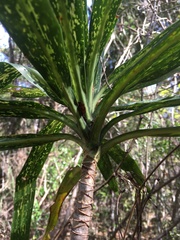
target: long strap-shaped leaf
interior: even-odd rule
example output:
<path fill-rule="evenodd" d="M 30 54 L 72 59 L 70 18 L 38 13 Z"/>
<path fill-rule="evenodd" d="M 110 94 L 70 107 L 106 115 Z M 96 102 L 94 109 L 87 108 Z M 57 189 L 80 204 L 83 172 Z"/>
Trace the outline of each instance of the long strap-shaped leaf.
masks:
<path fill-rule="evenodd" d="M 31 88 L 12 86 L 13 87 L 9 87 L 6 92 L 4 93 L 9 94 L 9 92 L 12 97 L 25 98 L 33 99 L 36 98 L 48 96 L 40 90 L 36 88 Z"/>
<path fill-rule="evenodd" d="M 47 106 L 40 104 L 36 102 L 28 101 L 22 101 L 24 102 L 18 101 L 12 101 L 0 100 L 0 116 L 3 117 L 15 117 L 31 119 L 45 119 L 58 120 L 64 123 L 74 130 L 74 131 L 78 133 L 78 130 L 76 126 L 70 118 L 58 112 Z"/>
<path fill-rule="evenodd" d="M 111 111 L 121 111 L 126 110 L 124 111 L 130 110 L 139 111 L 138 115 L 139 114 L 141 114 L 140 110 L 142 109 L 143 114 L 144 113 L 149 111 L 153 111 L 158 109 L 161 108 L 171 107 L 175 106 L 179 106 L 180 104 L 180 96 L 171 96 L 169 97 L 156 99 L 156 100 L 137 102 L 128 103 L 128 104 L 119 105 L 111 107 Z"/>
<path fill-rule="evenodd" d="M 127 140 L 137 138 L 148 136 L 153 137 L 180 137 L 180 127 L 166 127 L 168 128 L 163 128 L 147 129 L 143 129 L 125 133 L 121 135 L 109 140 L 102 145 L 102 149 L 101 150 L 102 154 L 108 153 L 107 152 L 107 151 L 119 143 L 120 143 Z"/>
<path fill-rule="evenodd" d="M 2 88 L 6 86 L 19 77 L 22 76 L 28 81 L 32 84 L 34 85 L 44 93 L 45 93 L 51 97 L 53 99 L 58 102 L 62 102 L 62 99 L 54 92 L 52 90 L 48 84 L 45 80 L 35 69 L 28 67 L 16 64 L 9 63 L 5 62 L 0 62 L 0 88 Z"/>
<path fill-rule="evenodd" d="M 14 240 L 20 239 L 23 240 L 28 240 L 29 238 L 30 227 L 32 210 L 33 206 L 36 186 L 36 180 L 43 166 L 52 147 L 53 143 L 49 143 L 42 146 L 37 146 L 33 147 L 29 156 L 23 168 L 18 176 L 16 180 L 16 186 L 14 204 L 14 210 L 12 228 L 11 235 L 11 239 Z M 64 126 L 61 122 L 53 121 L 47 125 L 41 132 L 41 134 L 56 133 L 60 131 Z"/>
<path fill-rule="evenodd" d="M 86 50 L 87 42 L 87 33 L 88 29 L 87 22 L 87 6 L 86 0 L 81 1 L 77 0 L 61 0 L 57 1 L 51 1 L 55 9 L 58 9 L 59 19 L 60 24 L 62 28 L 64 39 L 64 44 L 68 65 L 69 70 L 71 78 L 71 81 L 77 102 L 81 102 L 84 98 L 83 94 L 84 84 L 85 79 L 84 78 L 85 74 L 84 73 L 84 67 Z"/>
<path fill-rule="evenodd" d="M 93 89 L 94 82 L 96 78 L 97 67 L 97 63 L 99 62 L 103 49 L 107 43 L 108 40 L 113 30 L 117 20 L 116 17 L 116 13 L 121 2 L 121 0 L 94 0 L 92 14 L 90 22 L 89 39 L 89 43 L 86 62 L 87 72 L 87 92 L 89 95 L 88 99 L 89 99 L 90 106 L 91 104 L 94 90 Z M 97 80 L 100 81 L 100 79 Z"/>
<path fill-rule="evenodd" d="M 172 107 L 179 106 L 180 104 L 180 97 L 178 96 L 173 96 L 175 97 L 170 97 L 162 99 L 146 102 L 139 102 L 125 105 L 121 106 L 113 107 L 111 109 L 112 111 L 129 110 L 134 110 L 133 112 L 122 114 L 121 115 L 117 117 L 112 119 L 109 123 L 108 122 L 102 130 L 101 137 L 102 139 L 104 136 L 111 127 L 118 122 L 124 119 L 126 119 L 132 116 L 134 116 L 147 113 L 150 112 L 152 112 L 161 108 Z"/>
<path fill-rule="evenodd" d="M 77 166 L 76 167 L 69 169 L 66 174 L 57 192 L 55 200 L 53 204 L 50 208 L 50 213 L 49 220 L 47 225 L 45 234 L 42 240 L 49 240 L 50 238 L 49 233 L 53 230 L 56 225 L 58 221 L 59 214 L 63 203 L 65 199 L 74 186 L 76 185 L 79 180 L 81 176 L 81 168 Z"/>
<path fill-rule="evenodd" d="M 145 179 L 145 178 L 143 174 L 140 169 L 139 165 L 138 165 L 137 161 L 136 161 L 127 153 L 122 150 L 119 146 L 120 145 L 116 145 L 108 151 L 108 153 L 113 160 L 118 164 L 120 164 L 120 168 L 127 172 L 129 172 L 133 175 L 132 176 L 138 185 L 141 186 L 143 183 Z"/>
<path fill-rule="evenodd" d="M 0 20 L 7 30 L 11 36 L 20 48 L 33 65 L 48 83 L 51 89 L 56 95 L 61 97 L 65 95 L 68 100 L 69 96 L 66 91 L 66 87 L 71 85 L 70 81 L 70 77 L 68 68 L 64 45 L 64 41 L 61 27 L 59 23 L 59 17 L 55 13 L 53 8 L 49 0 L 38 0 L 40 1 L 32 0 L 25 1 L 19 0 L 13 2 L 10 0 L 2 0 L 0 3 L 0 12 L 4 13 L 0 15 Z"/>
<path fill-rule="evenodd" d="M 161 76 L 176 68 L 180 66 L 180 57 L 179 59 L 180 51 L 180 20 L 174 24 L 167 29 L 150 43 L 150 44 L 136 55 L 122 67 L 120 67 L 120 72 L 117 68 L 111 75 L 109 81 L 114 84 L 114 86 L 102 101 L 102 102 L 97 109 L 97 111 L 101 111 L 101 113 L 97 118 L 94 124 L 93 133 L 94 139 L 96 139 L 103 124 L 104 120 L 112 105 L 119 96 L 129 89 L 137 87 L 138 88 L 142 86 L 147 86 L 152 84 L 152 81 Z"/>
<path fill-rule="evenodd" d="M 35 146 L 39 146 L 44 144 L 61 140 L 70 140 L 75 142 L 81 146 L 82 147 L 84 147 L 84 145 L 82 141 L 77 137 L 74 136 L 70 134 L 56 133 L 52 134 L 43 134 L 45 135 L 39 134 L 24 134 L 18 135 L 6 136 L 0 137 L 0 151 L 8 150 L 13 149 L 29 147 Z"/>
<path fill-rule="evenodd" d="M 117 164 L 118 164 L 118 169 L 121 169 L 125 171 L 126 172 L 131 173 L 133 180 L 140 186 L 142 185 L 145 179 L 145 178 L 137 162 L 126 152 L 121 149 L 119 145 L 116 145 L 110 149 L 104 154 L 102 154 L 101 158 L 98 163 L 98 166 L 101 172 L 105 179 L 106 180 L 108 180 L 111 176 L 112 177 L 110 181 L 108 183 L 110 188 L 114 191 L 118 191 L 118 188 L 116 180 L 114 176 L 113 177 L 112 176 L 117 166 L 113 166 L 110 160 L 112 160 Z"/>
<path fill-rule="evenodd" d="M 117 88 L 125 93 L 129 89 L 137 89 L 142 87 L 147 86 L 154 84 L 154 80 L 164 75 L 180 66 L 180 61 L 179 57 L 180 51 L 180 41 L 179 43 L 180 35 L 180 20 L 166 29 L 141 51 L 126 63 L 115 70 L 111 75 L 109 79 L 110 83 L 114 83 L 117 82 Z M 119 95 L 123 92 L 119 92 L 118 96 Z"/>

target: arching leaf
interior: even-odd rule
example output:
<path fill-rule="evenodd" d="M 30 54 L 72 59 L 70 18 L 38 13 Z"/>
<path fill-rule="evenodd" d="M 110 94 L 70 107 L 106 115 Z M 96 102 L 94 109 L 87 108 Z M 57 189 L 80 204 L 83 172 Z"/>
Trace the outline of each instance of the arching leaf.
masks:
<path fill-rule="evenodd" d="M 90 24 L 89 39 L 89 43 L 86 62 L 87 72 L 87 92 L 89 96 L 88 98 L 90 102 L 91 103 L 93 96 L 93 85 L 96 78 L 97 69 L 103 49 L 107 43 L 114 28 L 117 20 L 116 17 L 116 13 L 121 2 L 121 0 L 102 0 L 98 1 L 96 0 L 93 2 L 93 6 Z"/>
<path fill-rule="evenodd" d="M 52 1 L 52 5 L 54 9 L 58 15 L 60 26 L 61 24 L 64 40 L 64 46 L 70 75 L 74 93 L 77 101 L 82 101 L 84 98 L 83 94 L 83 90 L 85 85 L 84 73 L 85 71 L 84 67 L 86 52 L 88 32 L 87 17 L 87 5 L 86 0 L 81 1 L 75 0 L 65 0 L 63 1 Z"/>
<path fill-rule="evenodd" d="M 136 161 L 127 153 L 122 150 L 119 146 L 120 145 L 116 145 L 108 151 L 109 156 L 119 165 L 120 165 L 120 169 L 121 169 L 127 172 L 131 173 L 132 177 L 139 186 L 141 186 L 143 183 L 145 179 L 145 178 L 143 174 L 140 169 L 139 165 L 138 165 L 137 161 Z"/>
<path fill-rule="evenodd" d="M 51 98 L 58 102 L 60 102 L 62 101 L 52 90 L 48 84 L 45 80 L 35 69 L 28 67 L 16 64 L 9 63 L 5 62 L 0 62 L 0 88 L 2 88 L 6 86 L 11 83 L 19 77 L 22 76 L 28 81 L 35 86 L 44 93 L 48 94 Z"/>
<path fill-rule="evenodd" d="M 93 131 L 94 140 L 101 130 L 105 117 L 109 111 L 112 105 L 116 99 L 126 92 L 133 89 L 134 90 L 143 87 L 151 85 L 155 83 L 156 79 L 160 79 L 161 76 L 179 67 L 180 63 L 180 57 L 179 59 L 180 51 L 180 20 L 176 22 L 176 23 L 169 27 L 141 51 L 130 60 L 122 66 L 118 68 L 111 74 L 108 81 L 114 85 L 112 89 L 109 89 L 109 91 L 97 108 L 97 114 L 100 110 L 101 114 L 98 115 L 98 116 L 94 124 Z"/>
<path fill-rule="evenodd" d="M 142 129 L 129 132 L 123 134 L 113 138 L 107 141 L 102 145 L 102 150 L 101 148 L 102 154 L 108 153 L 107 152 L 107 151 L 119 143 L 132 139 L 148 136 L 153 137 L 180 137 L 180 127 L 168 127 L 166 128 L 162 128 L 146 129 Z"/>
<path fill-rule="evenodd" d="M 12 101 L 0 100 L 0 116 L 3 117 L 15 117 L 31 119 L 45 119 L 58 120 L 62 122 L 67 124 L 70 127 L 77 132 L 78 132 L 78 130 L 76 126 L 71 119 L 56 111 L 49 107 L 35 102 L 27 101 Z"/>
<path fill-rule="evenodd" d="M 12 87 L 9 89 L 9 93 L 10 92 L 12 97 L 25 98 L 36 98 L 48 96 L 45 93 L 40 90 L 36 88 L 31 88 L 19 87 L 15 86 L 17 87 Z"/>
<path fill-rule="evenodd" d="M 16 180 L 16 185 L 14 203 L 13 221 L 12 224 L 11 239 L 18 239 L 25 240 L 29 239 L 31 216 L 33 207 L 36 185 L 36 180 L 51 150 L 53 143 L 48 143 L 41 146 L 37 146 L 33 147 L 27 160 Z M 51 121 L 39 134 L 45 134 L 56 133 L 62 130 L 65 125 L 57 121 Z"/>
<path fill-rule="evenodd" d="M 26 134 L 16 135 L 6 136 L 0 137 L 0 151 L 8 150 L 13 149 L 28 147 L 36 146 L 40 146 L 44 144 L 57 141 L 67 139 L 65 140 L 70 140 L 75 142 L 81 146 L 83 147 L 82 141 L 78 138 L 70 134 L 56 133 L 54 134 L 43 134 L 45 135 L 39 134 Z"/>
<path fill-rule="evenodd" d="M 77 166 L 76 167 L 69 169 L 66 174 L 57 192 L 55 200 L 53 204 L 50 208 L 50 213 L 49 220 L 47 225 L 45 234 L 43 238 L 43 240 L 47 240 L 51 238 L 49 238 L 49 233 L 53 230 L 56 225 L 58 221 L 59 214 L 63 203 L 65 199 L 74 186 L 76 185 L 79 180 L 81 176 L 81 168 Z"/>
<path fill-rule="evenodd" d="M 28 59 L 33 65 L 37 71 L 41 74 L 50 88 L 52 93 L 57 96 L 62 100 L 65 95 L 67 104 L 71 105 L 71 101 L 70 97 L 67 92 L 67 86 L 71 86 L 70 78 L 67 60 L 64 45 L 64 40 L 62 31 L 61 26 L 59 22 L 59 15 L 57 15 L 57 11 L 55 12 L 50 1 L 46 0 L 34 1 L 25 1 L 17 0 L 15 3 L 9 0 L 2 0 L 0 6 L 0 12 L 4 14 L 0 14 L 0 20 L 5 27 L 8 32 Z"/>
<path fill-rule="evenodd" d="M 134 116 L 147 113 L 150 112 L 163 108 L 179 106 L 180 104 L 180 97 L 178 96 L 172 96 L 174 97 L 169 97 L 151 101 L 142 102 L 138 102 L 130 104 L 128 104 L 120 106 L 112 107 L 111 110 L 113 111 L 130 110 L 134 110 L 133 112 L 121 114 L 120 116 L 114 118 L 108 123 L 105 126 L 102 130 L 101 138 L 102 137 L 103 139 L 104 136 L 111 127 L 118 122 L 128 118 Z"/>

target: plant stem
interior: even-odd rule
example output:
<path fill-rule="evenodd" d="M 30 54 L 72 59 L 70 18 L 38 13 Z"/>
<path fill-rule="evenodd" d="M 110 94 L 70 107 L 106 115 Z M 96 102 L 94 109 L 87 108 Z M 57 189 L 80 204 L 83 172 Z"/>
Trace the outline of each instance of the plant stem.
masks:
<path fill-rule="evenodd" d="M 71 234 L 71 240 L 88 240 L 88 234 L 89 228 L 92 218 L 92 208 L 94 191 L 94 187 L 96 171 L 97 163 L 99 159 L 100 154 L 100 150 L 96 148 L 87 152 L 86 153 L 83 161 L 82 168 L 82 174 L 81 179 L 79 182 L 79 188 L 77 196 L 75 210 L 73 216 L 73 224 Z"/>

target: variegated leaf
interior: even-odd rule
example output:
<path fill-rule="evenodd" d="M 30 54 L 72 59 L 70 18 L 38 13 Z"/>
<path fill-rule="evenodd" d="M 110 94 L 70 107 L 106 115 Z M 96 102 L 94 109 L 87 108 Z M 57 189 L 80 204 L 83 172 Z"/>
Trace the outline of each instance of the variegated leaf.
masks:
<path fill-rule="evenodd" d="M 16 64 L 9 63 L 5 62 L 0 62 L 0 87 L 2 88 L 6 86 L 10 83 L 17 79 L 18 77 L 22 76 L 28 81 L 35 86 L 45 94 L 46 93 L 53 99 L 58 102 L 59 102 L 63 101 L 57 96 L 55 92 L 54 93 L 48 84 L 44 79 L 35 69 L 28 67 Z"/>
<path fill-rule="evenodd" d="M 116 13 L 121 2 L 121 0 L 94 0 L 93 5 L 92 14 L 90 24 L 89 39 L 89 43 L 86 62 L 87 72 L 87 89 L 89 96 L 90 100 L 89 101 L 91 102 L 93 95 L 92 96 L 93 90 L 93 85 L 96 78 L 96 74 L 98 65 L 103 49 L 107 43 L 114 28 L 117 20 L 116 17 Z"/>
<path fill-rule="evenodd" d="M 93 131 L 94 138 L 96 138 L 103 124 L 105 117 L 109 111 L 116 99 L 126 92 L 132 90 L 151 85 L 155 83 L 157 79 L 163 80 L 162 78 L 158 78 L 170 71 L 176 69 L 180 64 L 180 57 L 179 59 L 180 51 L 180 20 L 168 28 L 156 38 L 145 48 L 136 55 L 130 60 L 122 66 L 118 68 L 110 75 L 109 80 L 110 83 L 114 84 L 113 88 L 107 91 L 108 92 L 99 105 L 96 111 L 101 112 L 96 119 L 92 132 Z"/>
<path fill-rule="evenodd" d="M 61 97 L 66 93 L 66 87 L 71 85 L 69 72 L 68 65 L 65 52 L 63 35 L 61 27 L 59 23 L 59 16 L 56 15 L 50 1 L 46 0 L 32 1 L 34 0 L 25 1 L 17 0 L 15 3 L 9 0 L 2 0 L 0 6 L 0 12 L 4 14 L 0 14 L 0 20 L 10 35 L 14 40 L 29 60 L 38 71 L 43 77 L 50 87 L 52 92 Z"/>
<path fill-rule="evenodd" d="M 62 27 L 64 39 L 64 46 L 68 63 L 68 66 L 75 95 L 77 101 L 82 101 L 83 98 L 82 93 L 82 89 L 84 89 L 85 84 L 84 65 L 86 53 L 87 41 L 87 33 L 88 29 L 87 22 L 87 5 L 86 0 L 81 1 L 75 0 L 61 0 L 57 1 L 52 1 L 52 6 L 53 4 L 54 9 L 58 9 L 59 22 Z"/>
<path fill-rule="evenodd" d="M 16 180 L 16 185 L 14 203 L 14 209 L 12 227 L 11 235 L 11 239 L 18 239 L 25 240 L 29 239 L 31 216 L 33 207 L 36 185 L 36 180 L 45 162 L 52 147 L 53 143 L 48 143 L 41 146 L 37 146 L 33 147 L 27 160 Z M 58 121 L 51 121 L 39 134 L 44 134 L 57 133 L 63 129 L 64 125 Z"/>
<path fill-rule="evenodd" d="M 75 124 L 68 116 L 64 116 L 64 115 L 58 112 L 47 106 L 40 104 L 36 102 L 28 101 L 12 101 L 0 100 L 0 116 L 3 117 L 17 117 L 31 119 L 45 119 L 58 120 L 66 124 L 74 130 L 78 132 L 77 128 Z"/>
<path fill-rule="evenodd" d="M 46 94 L 39 89 L 35 88 L 27 88 L 21 87 L 15 86 L 17 87 L 11 87 L 8 92 L 10 93 L 12 97 L 25 98 L 33 98 L 31 99 L 36 98 L 48 96 Z"/>
<path fill-rule="evenodd" d="M 148 45 L 141 51 L 131 59 L 123 66 L 116 69 L 111 75 L 109 81 L 116 84 L 116 90 L 118 87 L 119 93 L 116 95 L 120 96 L 123 93 L 137 89 L 157 83 L 157 80 L 164 80 L 160 77 L 172 71 L 180 66 L 180 61 L 179 57 L 180 53 L 180 20 L 175 23 L 169 27 L 158 36 Z"/>

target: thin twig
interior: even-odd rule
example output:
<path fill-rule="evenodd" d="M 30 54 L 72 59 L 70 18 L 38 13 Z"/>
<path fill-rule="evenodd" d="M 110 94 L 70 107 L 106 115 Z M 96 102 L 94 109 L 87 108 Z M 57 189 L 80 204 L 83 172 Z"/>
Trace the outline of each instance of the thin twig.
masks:
<path fill-rule="evenodd" d="M 171 230 L 179 223 L 180 223 L 180 216 L 178 219 L 174 221 L 174 222 L 171 226 L 164 230 L 164 232 L 157 237 L 152 239 L 153 240 L 158 240 L 163 239 L 164 236 L 168 235 Z"/>
<path fill-rule="evenodd" d="M 179 173 L 172 177 L 162 184 L 154 189 L 153 191 L 152 189 L 151 195 L 156 193 L 162 188 L 169 184 L 169 183 L 173 181 L 177 178 L 180 177 L 180 171 Z"/>
<path fill-rule="evenodd" d="M 145 185 L 146 183 L 150 178 L 153 174 L 164 161 L 167 160 L 168 157 L 177 150 L 180 146 L 180 144 L 178 145 L 165 156 L 157 165 L 150 173 L 143 183 L 140 188 L 141 191 L 142 189 Z"/>

